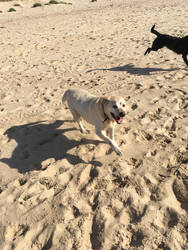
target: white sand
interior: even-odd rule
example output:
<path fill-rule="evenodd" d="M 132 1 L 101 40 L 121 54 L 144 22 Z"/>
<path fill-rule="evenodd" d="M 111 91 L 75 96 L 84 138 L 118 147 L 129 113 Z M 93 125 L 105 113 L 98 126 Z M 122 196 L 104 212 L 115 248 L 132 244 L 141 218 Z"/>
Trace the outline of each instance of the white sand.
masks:
<path fill-rule="evenodd" d="M 1 50 L 0 63 L 0 235 L 0 249 L 6 250 L 13 249 L 20 250 L 39 249 L 68 250 L 73 249 L 86 250 L 90 249 L 117 250 L 150 249 L 177 250 L 188 249 L 187 239 L 188 231 L 188 179 L 187 175 L 188 151 L 188 70 L 181 57 L 166 49 L 144 56 L 144 52 L 152 43 L 154 35 L 150 33 L 151 26 L 156 22 L 156 29 L 164 33 L 180 36 L 188 35 L 188 6 L 185 0 L 154 1 L 142 0 L 102 0 L 92 3 L 88 0 L 69 0 L 73 5 L 44 5 L 47 1 L 40 1 L 43 6 L 39 8 L 31 8 L 34 2 L 22 1 L 0 2 L 0 46 Z M 113 152 L 109 152 L 109 146 L 100 142 L 92 126 L 87 125 L 90 134 L 82 135 L 73 121 L 69 110 L 62 107 L 61 100 L 64 90 L 71 86 L 75 86 L 87 89 L 97 95 L 122 94 L 127 100 L 128 114 L 123 124 L 116 127 L 116 140 L 123 152 L 123 156 L 119 157 Z M 15 8 L 16 12 L 6 12 L 11 7 Z M 19 3 L 22 7 L 14 7 L 15 3 Z"/>

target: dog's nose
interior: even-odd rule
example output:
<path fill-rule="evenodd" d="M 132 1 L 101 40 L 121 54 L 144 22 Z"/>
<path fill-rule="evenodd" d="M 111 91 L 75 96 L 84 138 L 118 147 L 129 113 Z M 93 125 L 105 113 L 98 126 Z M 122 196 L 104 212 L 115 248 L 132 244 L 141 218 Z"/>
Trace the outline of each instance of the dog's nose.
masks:
<path fill-rule="evenodd" d="M 125 112 L 120 112 L 119 115 L 120 117 L 124 117 L 125 116 Z"/>

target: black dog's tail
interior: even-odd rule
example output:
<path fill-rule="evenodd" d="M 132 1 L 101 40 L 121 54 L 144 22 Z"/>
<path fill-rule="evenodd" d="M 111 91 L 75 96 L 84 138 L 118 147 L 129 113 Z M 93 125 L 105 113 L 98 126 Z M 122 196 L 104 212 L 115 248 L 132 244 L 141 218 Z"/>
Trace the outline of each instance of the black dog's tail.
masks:
<path fill-rule="evenodd" d="M 151 29 L 151 33 L 153 33 L 158 36 L 159 35 L 161 34 L 153 28 L 155 28 L 155 25 L 153 25 Z"/>

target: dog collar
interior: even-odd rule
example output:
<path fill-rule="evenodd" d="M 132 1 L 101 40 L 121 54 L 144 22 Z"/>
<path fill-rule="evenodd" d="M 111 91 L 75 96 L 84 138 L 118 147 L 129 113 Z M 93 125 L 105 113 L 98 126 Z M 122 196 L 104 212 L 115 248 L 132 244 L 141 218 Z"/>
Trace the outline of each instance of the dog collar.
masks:
<path fill-rule="evenodd" d="M 108 120 L 109 120 L 109 117 L 105 114 L 104 109 L 103 107 L 104 119 L 103 123 Z"/>
<path fill-rule="evenodd" d="M 103 114 L 104 118 L 103 123 L 108 120 L 109 120 L 109 118 L 106 114 L 104 110 L 104 106 L 102 104 L 101 107 L 102 105 Z"/>
<path fill-rule="evenodd" d="M 109 119 L 107 115 L 104 113 L 105 118 L 103 122 L 107 121 Z"/>

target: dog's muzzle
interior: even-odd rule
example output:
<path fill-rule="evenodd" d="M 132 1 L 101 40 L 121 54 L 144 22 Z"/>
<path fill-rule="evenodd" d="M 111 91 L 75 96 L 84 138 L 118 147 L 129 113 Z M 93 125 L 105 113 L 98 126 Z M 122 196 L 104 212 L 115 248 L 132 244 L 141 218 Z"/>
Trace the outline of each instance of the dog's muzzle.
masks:
<path fill-rule="evenodd" d="M 120 124 L 123 122 L 123 117 L 125 116 L 125 112 L 121 112 L 120 111 L 119 116 L 116 117 L 112 112 L 111 114 L 112 116 L 117 123 Z"/>
<path fill-rule="evenodd" d="M 119 115 L 120 117 L 124 117 L 125 116 L 125 112 L 120 112 Z"/>

